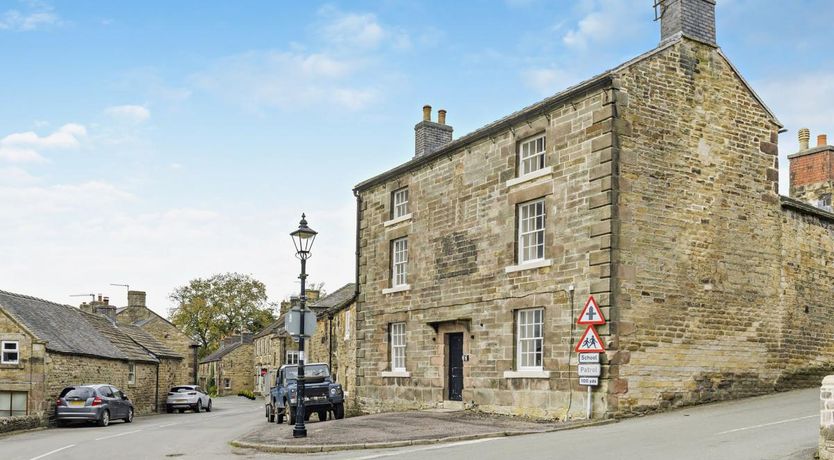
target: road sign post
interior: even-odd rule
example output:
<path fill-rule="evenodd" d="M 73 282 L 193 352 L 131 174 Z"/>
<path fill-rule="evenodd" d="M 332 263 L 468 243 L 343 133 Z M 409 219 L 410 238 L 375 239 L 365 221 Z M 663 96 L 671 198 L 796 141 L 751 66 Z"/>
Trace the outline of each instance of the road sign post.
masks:
<path fill-rule="evenodd" d="M 578 354 L 578 361 L 577 374 L 579 378 L 579 384 L 587 386 L 586 418 L 590 420 L 592 411 L 592 387 L 598 386 L 601 373 L 600 354 L 605 352 L 605 347 L 594 326 L 606 324 L 606 320 L 600 307 L 591 294 L 586 302 L 584 307 L 577 320 L 577 324 L 588 326 L 576 345 L 575 350 Z"/>

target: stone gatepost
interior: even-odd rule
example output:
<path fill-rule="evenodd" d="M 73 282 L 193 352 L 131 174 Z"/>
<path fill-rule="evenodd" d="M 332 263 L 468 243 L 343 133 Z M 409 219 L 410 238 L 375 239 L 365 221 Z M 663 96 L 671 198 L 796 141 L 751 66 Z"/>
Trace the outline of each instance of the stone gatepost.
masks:
<path fill-rule="evenodd" d="M 820 460 L 834 460 L 834 375 L 829 375 L 823 379 L 820 396 L 820 426 L 819 457 Z"/>

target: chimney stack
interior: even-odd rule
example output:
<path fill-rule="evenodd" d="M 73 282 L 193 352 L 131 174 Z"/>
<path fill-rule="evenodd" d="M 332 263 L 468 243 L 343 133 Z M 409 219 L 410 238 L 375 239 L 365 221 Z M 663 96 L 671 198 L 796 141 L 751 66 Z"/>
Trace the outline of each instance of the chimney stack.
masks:
<path fill-rule="evenodd" d="M 431 106 L 426 104 L 423 108 L 423 120 L 415 126 L 415 158 L 430 154 L 439 150 L 452 141 L 453 128 L 445 123 L 446 111 L 441 109 L 438 113 L 438 123 L 431 121 Z"/>
<path fill-rule="evenodd" d="M 128 307 L 146 307 L 146 292 L 142 291 L 138 291 L 130 290 L 127 295 L 128 295 Z"/>
<path fill-rule="evenodd" d="M 810 134 L 810 130 L 807 128 L 801 128 L 798 133 L 799 147 L 800 151 L 808 150 L 809 148 Z"/>
<path fill-rule="evenodd" d="M 716 41 L 715 8 L 715 0 L 655 0 L 656 15 L 661 21 L 661 46 L 682 36 L 713 46 L 717 46 Z"/>
<path fill-rule="evenodd" d="M 827 135 L 825 134 L 819 134 L 817 138 L 817 147 L 823 147 L 827 145 Z"/>

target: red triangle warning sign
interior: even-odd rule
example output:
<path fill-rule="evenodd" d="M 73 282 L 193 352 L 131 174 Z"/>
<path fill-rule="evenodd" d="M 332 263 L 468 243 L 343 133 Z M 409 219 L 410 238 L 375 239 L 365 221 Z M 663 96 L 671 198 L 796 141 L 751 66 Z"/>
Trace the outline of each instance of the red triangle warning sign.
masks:
<path fill-rule="evenodd" d="M 601 310 L 593 296 L 589 296 L 589 297 L 577 321 L 577 324 L 584 325 L 603 325 L 606 321 L 601 311 Z"/>
<path fill-rule="evenodd" d="M 600 337 L 596 331 L 594 325 L 589 325 L 577 343 L 575 349 L 576 353 L 601 353 L 605 351 L 604 346 Z"/>

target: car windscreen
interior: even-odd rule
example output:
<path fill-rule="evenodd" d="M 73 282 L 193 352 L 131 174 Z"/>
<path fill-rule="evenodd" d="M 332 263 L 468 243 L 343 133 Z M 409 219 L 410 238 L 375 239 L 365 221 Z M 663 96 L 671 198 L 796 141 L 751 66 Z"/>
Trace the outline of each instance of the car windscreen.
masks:
<path fill-rule="evenodd" d="M 319 364 L 317 365 L 310 365 L 304 367 L 305 377 L 324 377 L 329 376 L 329 370 L 327 365 L 323 364 Z M 288 367 L 284 370 L 285 374 L 285 378 L 288 380 L 296 380 L 298 372 L 297 369 L 299 368 L 295 367 Z"/>
<path fill-rule="evenodd" d="M 195 390 L 194 388 L 181 386 L 182 387 L 172 387 L 169 392 L 176 393 L 181 393 L 194 392 Z"/>
<path fill-rule="evenodd" d="M 70 399 L 85 400 L 94 397 L 94 390 L 89 387 L 68 387 L 62 391 L 60 396 L 61 398 Z"/>

